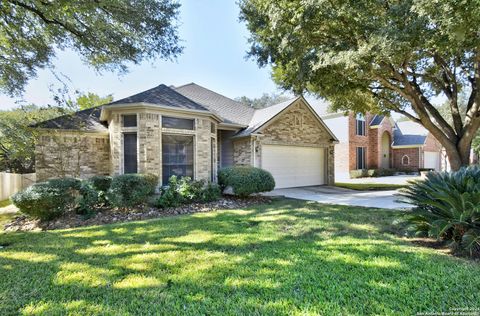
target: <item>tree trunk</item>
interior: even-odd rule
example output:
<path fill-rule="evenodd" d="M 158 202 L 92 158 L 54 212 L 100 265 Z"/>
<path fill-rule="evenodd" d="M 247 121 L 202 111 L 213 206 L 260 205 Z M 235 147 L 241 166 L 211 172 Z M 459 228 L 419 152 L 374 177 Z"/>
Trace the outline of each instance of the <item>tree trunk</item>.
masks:
<path fill-rule="evenodd" d="M 470 161 L 470 155 L 471 143 L 467 146 L 463 146 L 465 148 L 461 148 L 462 146 L 455 146 L 454 144 L 450 144 L 453 146 L 444 146 L 446 150 L 446 152 L 450 166 L 452 171 L 456 171 L 460 169 L 461 167 L 468 166 Z"/>

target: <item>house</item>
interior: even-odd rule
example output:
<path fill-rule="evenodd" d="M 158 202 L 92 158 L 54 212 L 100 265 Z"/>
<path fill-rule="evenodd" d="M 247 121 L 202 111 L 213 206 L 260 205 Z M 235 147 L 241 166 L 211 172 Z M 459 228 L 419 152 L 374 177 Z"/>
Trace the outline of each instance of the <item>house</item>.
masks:
<path fill-rule="evenodd" d="M 95 175 L 115 175 L 129 173 L 152 173 L 158 175 L 163 186 L 171 175 L 188 176 L 198 180 L 216 181 L 218 169 L 234 165 L 250 165 L 269 170 L 275 178 L 277 188 L 329 184 L 334 184 L 334 145 L 338 140 L 302 96 L 267 108 L 256 110 L 196 84 L 192 83 L 178 87 L 162 85 L 102 106 L 81 111 L 37 124 L 39 135 L 36 145 L 36 173 L 39 181 L 54 177 L 71 176 L 85 178 Z"/>
<path fill-rule="evenodd" d="M 335 175 L 337 179 L 343 179 L 350 178 L 350 172 L 354 170 L 367 169 L 394 169 L 398 171 L 418 171 L 425 168 L 440 170 L 442 146 L 427 130 L 417 123 L 408 121 L 395 123 L 391 117 L 367 113 L 366 115 L 350 113 L 346 115 L 342 113 L 324 113 L 320 115 L 326 124 L 338 138 L 339 142 L 335 147 Z M 324 111 L 323 108 L 317 111 Z"/>

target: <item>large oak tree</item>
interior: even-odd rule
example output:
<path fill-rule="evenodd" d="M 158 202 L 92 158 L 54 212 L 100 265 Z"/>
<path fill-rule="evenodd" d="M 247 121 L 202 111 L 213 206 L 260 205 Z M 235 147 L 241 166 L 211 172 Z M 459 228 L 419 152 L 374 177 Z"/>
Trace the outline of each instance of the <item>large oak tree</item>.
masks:
<path fill-rule="evenodd" d="M 241 19 L 245 21 L 251 34 L 251 54 L 261 66 L 271 64 L 275 81 L 285 88 L 299 93 L 308 91 L 327 98 L 336 110 L 369 111 L 380 112 L 396 111 L 425 126 L 445 147 L 452 169 L 457 169 L 469 162 L 472 140 L 480 126 L 480 2 L 476 0 L 314 0 L 240 0 Z M 450 108 L 451 120 L 444 119 L 432 100 L 442 95 L 447 99 Z M 463 90 L 469 93 L 466 107 L 459 107 L 459 95 Z"/>
<path fill-rule="evenodd" d="M 177 56 L 183 49 L 178 45 L 177 22 L 179 4 L 173 0 L 0 0 L 0 91 L 12 95 L 20 94 L 29 79 L 35 76 L 38 69 L 50 66 L 57 49 L 71 49 L 79 53 L 85 63 L 92 66 L 97 70 L 116 70 L 125 71 L 128 62 L 138 63 L 144 60 L 158 57 L 167 59 Z"/>

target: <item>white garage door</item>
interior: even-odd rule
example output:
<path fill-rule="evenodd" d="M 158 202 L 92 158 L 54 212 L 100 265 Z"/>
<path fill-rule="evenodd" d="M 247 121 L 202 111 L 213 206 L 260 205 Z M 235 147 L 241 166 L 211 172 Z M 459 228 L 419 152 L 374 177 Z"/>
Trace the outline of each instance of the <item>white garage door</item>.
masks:
<path fill-rule="evenodd" d="M 440 169 L 440 153 L 436 152 L 430 152 L 426 151 L 425 153 L 424 151 L 424 168 L 426 168 L 438 170 Z"/>
<path fill-rule="evenodd" d="M 325 183 L 324 178 L 325 161 L 324 156 L 324 148 L 292 146 L 264 145 L 262 148 L 262 168 L 267 170 L 272 173 L 276 183 L 276 188 L 296 187 L 301 186 L 321 185 Z"/>

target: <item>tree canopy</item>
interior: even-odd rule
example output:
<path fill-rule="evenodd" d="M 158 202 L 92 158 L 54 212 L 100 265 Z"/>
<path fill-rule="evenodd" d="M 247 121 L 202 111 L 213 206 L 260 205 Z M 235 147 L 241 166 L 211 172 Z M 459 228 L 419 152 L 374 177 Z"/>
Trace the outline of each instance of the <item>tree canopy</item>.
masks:
<path fill-rule="evenodd" d="M 100 96 L 94 93 L 88 92 L 89 93 L 85 93 L 81 94 L 76 98 L 75 105 L 79 110 L 83 110 L 112 102 L 113 100 L 113 96 L 111 95 L 107 95 L 103 97 Z"/>
<path fill-rule="evenodd" d="M 271 65 L 273 70 L 273 78 L 282 87 L 300 93 L 307 91 L 327 98 L 335 109 L 362 112 L 370 111 L 380 113 L 396 111 L 421 124 L 435 136 L 445 148 L 453 170 L 468 163 L 472 140 L 480 126 L 480 95 L 478 91 L 480 83 L 480 5 L 478 1 L 384 0 L 377 1 L 365 0 L 312 1 L 294 0 L 240 0 L 241 19 L 245 21 L 250 32 L 251 47 L 249 55 L 255 58 L 260 66 Z M 451 124 L 444 118 L 433 103 L 433 98 L 444 95 L 450 107 Z M 466 107 L 462 111 L 458 101 L 459 94 L 465 90 L 470 91 Z"/>
<path fill-rule="evenodd" d="M 173 0 L 145 0 L 73 1 L 3 0 L 0 6 L 0 92 L 15 96 L 21 93 L 28 80 L 35 76 L 38 69 L 49 67 L 57 49 L 70 49 L 76 51 L 82 58 L 84 62 L 98 70 L 113 70 L 126 71 L 128 63 L 138 63 L 144 60 L 158 57 L 168 59 L 176 57 L 183 49 L 178 45 L 177 24 L 179 3 Z"/>
<path fill-rule="evenodd" d="M 57 107 L 47 107 L 43 108 L 33 105 L 28 105 L 6 111 L 0 111 L 0 171 L 6 171 L 18 173 L 30 173 L 35 171 L 35 141 L 38 131 L 29 127 L 29 125 L 56 117 L 66 113 L 65 109 Z"/>
<path fill-rule="evenodd" d="M 282 94 L 273 93 L 269 94 L 267 93 L 263 93 L 261 97 L 257 98 L 250 98 L 246 96 L 239 97 L 235 98 L 235 100 L 248 106 L 258 109 L 264 108 L 273 105 L 283 102 L 289 99 L 289 97 Z"/>

